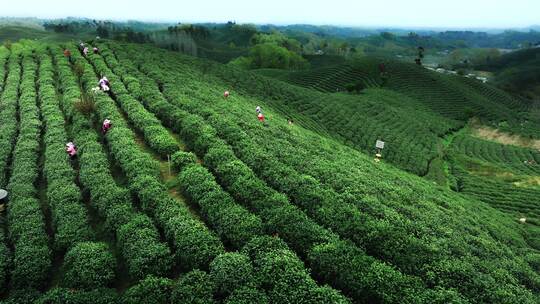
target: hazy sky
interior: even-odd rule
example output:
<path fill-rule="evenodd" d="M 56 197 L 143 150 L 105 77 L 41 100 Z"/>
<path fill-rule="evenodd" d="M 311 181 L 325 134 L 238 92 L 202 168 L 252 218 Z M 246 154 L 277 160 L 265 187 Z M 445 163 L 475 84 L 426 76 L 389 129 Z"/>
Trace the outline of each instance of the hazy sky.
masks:
<path fill-rule="evenodd" d="M 438 27 L 458 27 L 462 28 L 485 27 L 507 28 L 512 27 L 523 27 L 540 23 L 540 0 L 323 0 L 266 0 L 262 1 L 248 0 L 192 0 L 188 1 L 158 0 L 83 0 L 0 0 L 0 16 L 14 16 L 61 17 L 72 16 L 102 19 L 117 19 L 122 20 L 133 19 L 152 21 L 209 22 L 223 22 L 234 20 L 239 23 L 263 23 L 286 24 L 299 23 L 369 26 Z"/>

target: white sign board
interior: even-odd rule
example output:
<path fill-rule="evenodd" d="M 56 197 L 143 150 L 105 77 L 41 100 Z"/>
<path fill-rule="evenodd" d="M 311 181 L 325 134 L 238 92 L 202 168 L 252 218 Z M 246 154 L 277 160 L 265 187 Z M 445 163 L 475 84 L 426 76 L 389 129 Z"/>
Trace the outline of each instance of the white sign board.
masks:
<path fill-rule="evenodd" d="M 385 142 L 380 140 L 377 140 L 376 143 L 376 148 L 380 149 L 384 149 Z"/>

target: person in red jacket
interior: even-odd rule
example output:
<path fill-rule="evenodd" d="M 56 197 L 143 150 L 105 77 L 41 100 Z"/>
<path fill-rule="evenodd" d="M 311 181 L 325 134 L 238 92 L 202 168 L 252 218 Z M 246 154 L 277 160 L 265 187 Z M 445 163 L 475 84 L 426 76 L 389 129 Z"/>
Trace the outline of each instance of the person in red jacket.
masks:
<path fill-rule="evenodd" d="M 230 93 L 229 91 L 225 91 L 224 93 L 224 97 L 227 98 L 229 97 Z"/>
<path fill-rule="evenodd" d="M 259 121 L 262 122 L 266 121 L 265 120 L 264 115 L 263 116 L 262 112 L 259 112 L 258 116 L 257 116 Z"/>

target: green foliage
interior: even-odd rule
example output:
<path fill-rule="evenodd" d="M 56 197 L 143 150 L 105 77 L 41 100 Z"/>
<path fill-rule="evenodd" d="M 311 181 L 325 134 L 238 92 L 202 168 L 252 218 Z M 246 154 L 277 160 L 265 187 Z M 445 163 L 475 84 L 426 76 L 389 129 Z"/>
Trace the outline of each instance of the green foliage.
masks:
<path fill-rule="evenodd" d="M 210 275 L 219 295 L 226 297 L 236 290 L 249 285 L 256 284 L 254 281 L 254 270 L 250 260 L 247 256 L 239 253 L 226 253 L 216 257 L 210 265 Z"/>
<path fill-rule="evenodd" d="M 387 80 L 382 89 L 377 57 L 306 72 L 274 74 L 278 78 L 317 90 L 294 86 L 231 67 L 146 47 L 99 42 L 100 54 L 84 58 L 75 51 L 71 61 L 63 56 L 62 48 L 26 42 L 13 44 L 10 50 L 0 47 L 0 77 L 0 105 L 0 185 L 10 191 L 6 226 L 13 253 L 0 234 L 0 285 L 11 282 L 7 303 L 48 303 L 477 303 L 537 303 L 540 289 L 537 189 L 532 178 L 538 176 L 538 151 L 484 141 L 457 131 L 473 113 L 484 123 L 532 137 L 539 131 L 526 103 L 472 79 L 436 74 L 414 65 L 385 60 Z M 111 93 L 95 95 L 95 109 L 86 115 L 77 110 L 77 99 L 92 88 L 101 72 L 111 80 Z M 382 158 L 402 168 L 450 186 L 464 195 L 459 195 L 384 163 L 376 163 L 357 149 L 372 154 L 374 141 L 383 138 L 387 143 Z M 188 205 L 163 183 L 160 166 L 169 154 L 179 173 L 176 181 Z M 47 290 L 52 255 L 49 245 L 59 257 L 65 253 L 60 286 Z M 113 243 L 114 255 L 106 244 L 94 242 L 87 212 L 81 198 L 83 192 L 102 233 Z M 278 35 L 256 36 L 257 47 L 272 45 L 294 54 L 294 46 Z M 125 287 L 114 280 L 117 261 L 126 270 L 131 286 L 121 295 L 105 286 Z M 66 141 L 76 142 L 78 158 L 71 164 L 63 149 Z M 362 94 L 335 94 L 335 89 L 345 89 L 348 83 L 363 85 Z M 113 128 L 102 137 L 97 129 L 105 117 L 113 121 Z M 259 124 L 252 109 L 262 105 L 268 124 Z M 235 94 L 225 100 L 221 93 L 233 87 Z M 376 43 L 400 42 L 402 38 L 397 36 Z M 50 209 L 50 225 L 46 224 L 43 209 Z M 352 47 L 342 41 L 335 46 L 346 51 Z M 47 228 L 51 228 L 55 239 L 48 240 Z M 165 277 L 180 275 L 176 282 Z M 518 217 L 527 217 L 526 223 L 519 223 Z"/>
<path fill-rule="evenodd" d="M 174 154 L 173 154 L 171 158 L 173 165 L 177 170 L 181 171 L 183 170 L 190 165 L 195 164 L 197 160 L 195 155 L 193 153 L 181 151 L 179 151 Z"/>
<path fill-rule="evenodd" d="M 407 163 L 406 157 L 412 160 L 410 168 L 427 168 L 427 153 L 413 153 L 425 149 L 434 156 L 438 151 L 432 148 L 440 141 L 437 137 L 459 127 L 462 123 L 444 119 L 426 108 L 427 97 L 408 97 L 404 94 L 379 90 L 372 98 L 386 97 L 372 103 L 339 95 L 320 94 L 320 108 L 310 108 L 317 95 L 299 88 L 292 88 L 252 74 L 179 56 L 167 59 L 166 53 L 156 52 L 158 59 L 148 63 L 148 56 L 137 60 L 137 52 L 128 52 L 130 57 L 138 63 L 142 71 L 156 81 L 168 102 L 204 119 L 192 118 L 184 131 L 180 122 L 187 116 L 183 112 L 170 127 L 180 131 L 190 149 L 197 143 L 201 149 L 195 150 L 215 175 L 219 183 L 239 202 L 261 217 L 268 233 L 278 233 L 300 257 L 311 256 L 318 245 L 341 248 L 328 256 L 346 255 L 337 277 L 333 271 L 336 261 L 319 254 L 313 256 L 322 267 L 314 267 L 314 276 L 360 300 L 366 293 L 353 290 L 373 290 L 375 297 L 414 302 L 429 302 L 431 298 L 460 300 L 486 297 L 470 290 L 486 288 L 482 283 L 471 281 L 468 289 L 453 281 L 432 283 L 431 267 L 445 260 L 464 260 L 476 278 L 486 271 L 493 277 L 501 269 L 510 276 L 502 276 L 508 295 L 500 298 L 524 297 L 531 303 L 535 297 L 527 290 L 534 290 L 534 276 L 523 262 L 520 251 L 530 248 L 514 223 L 478 202 L 438 189 L 416 177 L 396 171 L 383 164 L 375 164 L 367 157 L 336 143 L 337 131 L 347 132 L 349 126 L 345 123 L 331 134 L 325 133 L 320 124 L 335 125 L 343 121 L 343 113 L 352 113 L 350 122 L 362 121 L 364 126 L 355 134 L 378 133 L 375 129 L 376 121 L 369 118 L 386 111 L 386 104 L 393 105 L 392 116 L 401 121 L 409 119 L 407 131 L 393 135 L 392 128 L 402 130 L 397 121 L 393 127 L 382 128 L 390 131 L 385 139 L 389 143 L 408 137 L 391 153 L 385 151 L 385 157 L 392 158 L 399 163 Z M 218 92 L 223 92 L 222 82 L 235 85 L 235 89 L 255 97 L 235 96 L 234 104 L 220 101 Z M 267 115 L 276 117 L 266 127 L 258 125 L 249 109 L 261 103 Z M 286 126 L 280 112 L 294 113 L 297 108 L 317 118 L 317 122 L 302 115 L 294 117 L 299 127 Z M 379 281 L 371 276 L 363 281 L 363 273 L 376 272 L 399 287 L 373 288 Z M 226 142 L 234 153 L 225 152 L 218 140 L 210 138 L 213 133 Z M 164 121 L 174 121 L 174 115 L 160 112 L 159 117 Z M 445 105 L 460 98 L 450 92 Z M 418 76 L 432 76 L 429 71 L 416 70 Z M 304 125 L 320 132 L 323 136 L 305 131 Z M 427 88 L 434 86 L 431 78 L 421 84 Z M 523 290 L 512 277 L 530 286 Z M 523 269 L 523 274 L 513 276 L 514 269 Z M 205 121 L 214 128 L 215 133 L 203 125 Z M 495 104 L 496 116 L 504 112 Z M 374 145 L 372 140 L 364 140 L 366 147 Z M 433 76 L 443 82 L 452 78 Z M 341 136 L 354 139 L 355 132 Z M 448 235 L 448 227 L 459 235 Z M 163 73 L 175 69 L 184 73 Z M 497 285 L 491 281 L 489 285 L 494 291 Z M 496 224 L 488 218 L 498 218 Z M 279 193 L 268 191 L 270 186 Z M 355 242 L 340 241 L 338 237 Z M 162 72 L 154 72 L 159 65 Z M 204 133 L 200 140 L 195 135 Z M 433 98 L 442 98 L 433 92 Z M 335 233 L 327 234 L 330 227 Z M 283 199 L 285 193 L 291 200 Z M 193 132 L 194 128 L 205 132 Z M 413 82 L 403 79 L 404 84 Z M 333 138 L 326 141 L 325 135 Z M 366 116 L 355 116 L 364 112 Z"/>
<path fill-rule="evenodd" d="M 164 303 L 162 304 L 170 303 L 170 299 L 173 287 L 173 283 L 170 279 L 151 276 L 149 276 L 140 281 L 135 285 L 129 288 L 122 296 L 122 303 L 127 304 L 157 304 Z"/>
<path fill-rule="evenodd" d="M 63 267 L 64 276 L 62 285 L 71 288 L 83 289 L 88 290 L 109 286 L 113 282 L 115 278 L 116 262 L 107 245 L 103 243 L 85 242 L 81 242 L 72 247 L 65 255 Z"/>
<path fill-rule="evenodd" d="M 50 290 L 40 297 L 33 303 L 38 304 L 95 304 L 112 304 L 119 303 L 117 293 L 112 289 L 100 288 L 89 291 L 82 291 L 65 288 L 59 288 L 57 287 Z"/>
<path fill-rule="evenodd" d="M 274 44 L 287 49 L 288 50 L 295 53 L 300 54 L 302 50 L 300 42 L 294 39 L 286 37 L 285 35 L 279 32 L 275 31 L 269 34 L 261 33 L 256 34 L 251 38 L 251 42 L 253 45 L 262 44 Z"/>
<path fill-rule="evenodd" d="M 173 247 L 174 251 L 174 260 L 179 267 L 188 270 L 195 268 L 206 268 L 212 259 L 223 251 L 223 246 L 214 234 L 194 217 L 186 208 L 170 197 L 161 181 L 158 180 L 160 174 L 158 165 L 147 152 L 141 151 L 134 139 L 135 137 L 129 126 L 116 107 L 115 100 L 104 94 L 99 94 L 96 101 L 97 109 L 97 115 L 101 121 L 109 118 L 115 126 L 105 135 L 112 155 L 131 182 L 131 189 L 138 197 L 146 213 L 150 214 L 156 221 Z M 151 126 L 147 130 L 145 138 L 153 148 L 164 153 L 174 152 L 165 147 L 173 147 L 176 151 L 178 147 L 171 135 L 164 129 L 151 113 L 147 112 L 142 105 L 135 101 L 130 105 L 138 115 L 132 117 L 132 121 L 143 128 L 147 120 Z M 86 85 L 85 89 L 90 90 L 90 84 L 96 76 L 92 71 L 94 67 L 79 54 L 74 54 L 74 61 L 88 67 L 83 77 Z M 153 266 L 149 265 L 148 269 L 163 271 L 167 267 L 161 262 L 169 260 L 164 255 L 165 246 L 157 243 L 157 237 L 155 246 L 145 246 L 157 251 L 156 255 L 161 258 L 153 261 L 159 264 Z M 127 92 L 120 78 L 111 73 L 109 78 L 111 82 L 112 89 Z M 110 72 L 108 67 L 102 59 L 90 59 L 96 68 Z M 147 234 L 139 236 L 141 241 L 149 236 L 159 236 L 148 227 Z M 152 254 L 134 261 L 134 265 L 152 259 Z M 154 130 L 156 126 L 162 135 L 156 135 L 148 130 Z M 130 233 L 126 232 L 122 235 L 127 238 L 131 235 L 137 236 L 135 232 Z M 149 253 L 143 246 L 139 246 L 140 253 Z M 102 47 L 102 54 L 106 57 L 107 51 Z M 133 266 L 132 270 L 137 272 L 137 267 Z M 123 244 L 131 246 L 129 241 Z M 108 59 L 113 60 L 110 53 Z"/>
<path fill-rule="evenodd" d="M 277 238 L 267 237 L 254 238 L 254 239 L 243 248 L 242 253 L 251 258 L 255 269 L 255 281 L 266 290 L 270 303 L 276 303 L 301 302 L 306 301 L 306 303 L 351 303 L 348 299 L 342 296 L 339 292 L 326 287 L 322 288 L 318 287 L 309 274 L 304 268 L 302 261 L 292 252 L 288 249 L 287 245 Z"/>
<path fill-rule="evenodd" d="M 36 197 L 37 191 L 34 185 L 39 175 L 38 170 L 39 143 L 41 127 L 37 103 L 35 82 L 37 66 L 27 45 L 22 51 L 22 58 L 21 63 L 24 67 L 20 85 L 20 95 L 18 99 L 19 123 L 19 131 L 17 141 L 14 147 L 12 158 L 12 168 L 7 189 L 10 194 L 10 200 L 7 212 L 7 219 L 10 226 L 10 240 L 14 247 L 13 258 L 13 266 L 11 274 L 11 284 L 14 289 L 39 288 L 43 286 L 51 266 L 51 252 L 48 246 L 49 241 L 45 229 L 45 221 L 38 201 Z M 19 64 L 15 60 L 14 64 Z"/>
<path fill-rule="evenodd" d="M 253 69 L 266 68 L 288 69 L 293 70 L 299 70 L 308 68 L 309 64 L 306 60 L 296 53 L 274 43 L 264 43 L 255 45 L 251 48 L 248 57 L 241 57 L 232 61 L 231 64 L 241 67 L 248 67 Z"/>
<path fill-rule="evenodd" d="M 108 159 L 98 142 L 98 138 L 88 118 L 74 109 L 73 101 L 79 96 L 80 90 L 66 58 L 64 58 L 59 48 L 54 48 L 54 52 L 64 94 L 62 106 L 64 113 L 73 124 L 73 128 L 78 130 L 74 135 L 75 142 L 79 148 L 79 162 L 80 166 L 79 177 L 83 186 L 89 191 L 92 205 L 105 220 L 106 227 L 112 234 L 116 234 L 121 249 L 121 253 L 126 262 L 131 278 L 142 278 L 149 274 L 162 274 L 166 272 L 172 267 L 172 263 L 169 248 L 161 242 L 156 228 L 149 219 L 137 214 L 131 206 L 131 200 L 127 191 L 117 186 L 112 176 L 109 168 Z M 147 160 L 141 161 L 135 160 L 141 171 L 146 167 L 146 173 L 155 171 L 151 167 L 152 163 Z M 85 67 L 83 76 L 85 84 L 93 83 L 92 69 Z M 73 57 L 81 56 L 76 52 Z"/>
<path fill-rule="evenodd" d="M 185 304 L 211 304 L 216 302 L 213 298 L 213 293 L 215 292 L 216 288 L 210 276 L 205 272 L 198 270 L 193 270 L 185 275 L 174 285 L 171 298 L 172 303 Z"/>
<path fill-rule="evenodd" d="M 189 166 L 179 174 L 179 179 L 182 190 L 193 201 L 198 202 L 204 215 L 208 218 L 210 223 L 213 223 L 215 231 L 228 243 L 237 248 L 243 245 L 253 237 L 262 234 L 262 224 L 260 219 L 255 215 L 248 213 L 247 210 L 237 205 L 229 195 L 221 189 L 210 172 L 206 169 L 200 166 Z"/>
<path fill-rule="evenodd" d="M 237 289 L 228 297 L 226 299 L 224 303 L 229 304 L 266 304 L 270 303 L 265 293 L 256 289 L 248 287 L 242 287 Z"/>
<path fill-rule="evenodd" d="M 40 296 L 40 292 L 32 288 L 28 288 L 26 289 L 16 290 L 12 290 L 10 293 L 8 298 L 2 301 L 2 303 L 9 304 L 22 304 L 20 303 L 28 304 L 32 304 L 37 301 L 38 301 Z"/>
<path fill-rule="evenodd" d="M 44 176 L 47 182 L 47 196 L 53 219 L 53 224 L 55 232 L 54 248 L 62 253 L 78 242 L 91 240 L 92 234 L 89 224 L 87 213 L 82 203 L 80 190 L 73 181 L 75 177 L 67 156 L 64 150 L 64 143 L 68 142 L 67 134 L 64 129 L 65 121 L 62 113 L 59 107 L 54 86 L 52 61 L 44 47 L 38 55 L 39 65 L 39 96 L 44 128 L 43 140 L 45 145 L 45 159 L 43 167 Z"/>
<path fill-rule="evenodd" d="M 149 218 L 144 215 L 139 215 L 134 217 L 126 224 L 120 227 L 117 233 L 117 238 L 120 246 L 123 250 L 124 256 L 129 262 L 128 266 L 128 270 L 131 275 L 136 278 L 143 278 L 146 274 L 160 275 L 164 275 L 170 270 L 172 263 L 169 249 L 166 245 L 159 242 L 160 237 L 157 230 Z"/>

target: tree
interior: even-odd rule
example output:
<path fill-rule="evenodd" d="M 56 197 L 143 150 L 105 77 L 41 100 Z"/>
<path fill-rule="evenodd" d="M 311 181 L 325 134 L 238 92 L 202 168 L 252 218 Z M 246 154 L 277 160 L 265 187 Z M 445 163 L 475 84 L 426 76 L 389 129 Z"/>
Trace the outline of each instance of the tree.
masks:
<path fill-rule="evenodd" d="M 263 44 L 259 44 L 250 49 L 249 58 L 251 61 L 251 68 L 267 68 L 290 69 L 303 69 L 308 67 L 309 63 L 299 55 L 286 49 L 286 48 L 270 43 Z"/>
<path fill-rule="evenodd" d="M 96 30 L 97 35 L 103 38 L 109 38 L 109 31 L 106 27 L 99 25 Z"/>
<path fill-rule="evenodd" d="M 380 35 L 383 39 L 388 40 L 395 40 L 395 35 L 389 32 L 382 32 Z"/>

